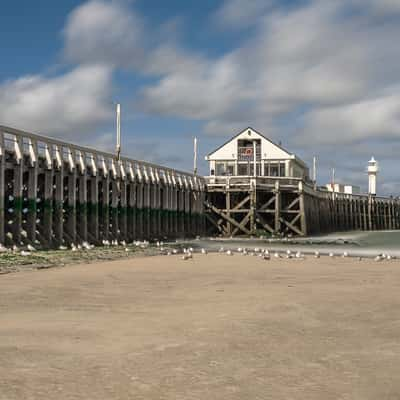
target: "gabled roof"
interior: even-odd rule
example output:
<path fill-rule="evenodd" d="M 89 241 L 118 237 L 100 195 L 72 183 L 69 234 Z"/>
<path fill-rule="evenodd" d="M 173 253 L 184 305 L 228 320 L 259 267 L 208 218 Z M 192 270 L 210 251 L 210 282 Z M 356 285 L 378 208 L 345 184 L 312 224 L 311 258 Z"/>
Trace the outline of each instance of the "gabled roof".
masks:
<path fill-rule="evenodd" d="M 281 146 L 281 145 L 277 144 L 259 132 L 253 128 L 251 127 L 247 127 L 239 132 L 216 149 L 207 155 L 207 158 L 219 150 L 227 144 L 248 130 L 252 131 L 270 143 L 294 158 L 301 164 L 305 167 L 307 168 L 307 165 L 298 157 Z"/>

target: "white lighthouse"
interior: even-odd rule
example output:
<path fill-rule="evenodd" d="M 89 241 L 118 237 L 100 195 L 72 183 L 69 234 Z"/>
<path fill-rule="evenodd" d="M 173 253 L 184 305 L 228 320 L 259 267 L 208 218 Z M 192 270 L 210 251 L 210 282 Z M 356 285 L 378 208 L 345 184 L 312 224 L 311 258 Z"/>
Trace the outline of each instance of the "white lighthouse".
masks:
<path fill-rule="evenodd" d="M 375 160 L 373 156 L 370 161 L 368 163 L 368 172 L 369 186 L 368 191 L 369 195 L 375 196 L 376 194 L 376 177 L 378 170 L 378 165 L 376 160 Z"/>

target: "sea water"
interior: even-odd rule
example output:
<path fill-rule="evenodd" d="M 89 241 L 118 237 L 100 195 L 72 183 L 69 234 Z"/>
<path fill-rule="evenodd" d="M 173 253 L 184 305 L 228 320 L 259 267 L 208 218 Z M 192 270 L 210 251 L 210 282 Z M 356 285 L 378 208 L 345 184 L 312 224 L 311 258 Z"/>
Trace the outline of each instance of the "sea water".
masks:
<path fill-rule="evenodd" d="M 296 251 L 300 251 L 306 254 L 319 251 L 321 255 L 328 254 L 332 252 L 336 255 L 340 255 L 346 252 L 351 256 L 375 257 L 380 254 L 386 254 L 400 258 L 400 230 L 396 231 L 360 231 L 340 232 L 332 233 L 327 235 L 313 236 L 302 238 L 279 239 L 251 238 L 204 238 L 194 241 L 183 241 L 182 244 L 190 245 L 195 248 L 205 248 L 211 251 L 217 251 L 222 247 L 227 250 L 230 249 L 234 250 L 239 247 L 251 249 L 256 247 L 266 249 L 283 252 L 287 250 Z"/>

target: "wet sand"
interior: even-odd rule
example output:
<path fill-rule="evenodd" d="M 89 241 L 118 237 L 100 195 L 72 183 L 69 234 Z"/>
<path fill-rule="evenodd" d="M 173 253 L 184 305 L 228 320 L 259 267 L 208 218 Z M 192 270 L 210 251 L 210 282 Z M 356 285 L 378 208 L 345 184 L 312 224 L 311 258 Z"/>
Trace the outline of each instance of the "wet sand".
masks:
<path fill-rule="evenodd" d="M 27 399 L 183 399 L 400 399 L 400 261 L 379 262 L 337 258 L 264 261 L 256 257 L 213 255 L 195 255 L 193 260 L 183 261 L 177 256 L 148 257 L 37 271 L 28 271 L 0 276 L 0 400 Z"/>

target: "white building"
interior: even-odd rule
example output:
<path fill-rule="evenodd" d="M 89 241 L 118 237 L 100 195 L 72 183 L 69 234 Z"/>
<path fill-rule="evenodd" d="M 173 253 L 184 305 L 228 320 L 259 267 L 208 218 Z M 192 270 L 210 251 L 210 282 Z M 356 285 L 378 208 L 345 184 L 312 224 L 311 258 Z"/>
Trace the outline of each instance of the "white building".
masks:
<path fill-rule="evenodd" d="M 247 176 L 292 177 L 309 179 L 309 170 L 307 166 L 300 158 L 274 143 L 260 133 L 249 127 L 239 133 L 224 144 L 206 156 L 205 158 L 209 163 L 209 170 L 210 176 Z M 257 166 L 254 172 L 254 165 Z"/>
<path fill-rule="evenodd" d="M 368 193 L 371 195 L 375 196 L 376 194 L 376 190 L 377 184 L 376 180 L 378 169 L 378 164 L 376 160 L 375 160 L 373 156 L 370 161 L 368 163 L 368 169 L 367 167 L 369 183 L 368 188 Z"/>

